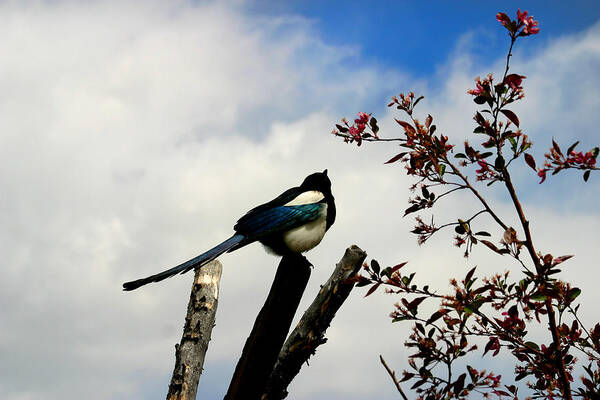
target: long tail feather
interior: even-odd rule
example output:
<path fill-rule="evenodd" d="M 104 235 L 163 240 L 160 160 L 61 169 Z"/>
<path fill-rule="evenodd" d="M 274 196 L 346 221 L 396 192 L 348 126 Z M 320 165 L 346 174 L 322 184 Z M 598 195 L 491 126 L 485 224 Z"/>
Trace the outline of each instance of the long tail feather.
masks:
<path fill-rule="evenodd" d="M 236 246 L 245 239 L 245 236 L 240 234 L 235 234 L 230 238 L 204 253 L 194 258 L 174 267 L 160 273 L 144 278 L 124 283 L 123 286 L 123 290 L 128 291 L 134 290 L 149 283 L 158 282 L 175 275 L 179 273 L 184 273 L 190 270 L 203 265 L 215 259 L 222 254 Z"/>

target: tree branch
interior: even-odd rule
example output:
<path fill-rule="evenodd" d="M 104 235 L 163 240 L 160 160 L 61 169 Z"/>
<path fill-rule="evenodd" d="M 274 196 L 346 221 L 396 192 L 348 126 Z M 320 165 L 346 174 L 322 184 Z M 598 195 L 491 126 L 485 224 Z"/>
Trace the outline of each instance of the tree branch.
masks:
<path fill-rule="evenodd" d="M 288 338 L 280 352 L 277 362 L 270 377 L 262 400 L 277 400 L 285 398 L 288 394 L 287 387 L 299 372 L 303 363 L 307 361 L 316 351 L 317 347 L 326 342 L 325 333 L 335 315 L 354 287 L 354 283 L 347 282 L 348 278 L 355 276 L 360 269 L 366 257 L 366 253 L 354 245 L 347 249 L 328 280 L 322 287 L 315 299 L 304 313 L 300 321 Z"/>
<path fill-rule="evenodd" d="M 225 400 L 259 400 L 264 391 L 269 377 L 277 360 L 278 355 L 284 342 L 294 316 L 309 279 L 311 271 L 311 265 L 303 255 L 286 255 L 281 260 L 270 291 L 264 305 L 257 317 L 251 333 L 246 342 L 232 378 Z"/>
<path fill-rule="evenodd" d="M 196 270 L 187 311 L 181 343 L 175 345 L 175 365 L 166 400 L 192 400 L 196 398 L 198 384 L 203 368 L 203 364 L 214 324 L 218 301 L 218 292 L 222 269 L 222 264 L 217 259 Z"/>
<path fill-rule="evenodd" d="M 394 371 L 390 369 L 382 356 L 380 354 L 380 361 L 383 365 L 388 373 L 392 379 L 398 391 L 404 400 L 409 400 L 403 391 L 397 378 Z"/>

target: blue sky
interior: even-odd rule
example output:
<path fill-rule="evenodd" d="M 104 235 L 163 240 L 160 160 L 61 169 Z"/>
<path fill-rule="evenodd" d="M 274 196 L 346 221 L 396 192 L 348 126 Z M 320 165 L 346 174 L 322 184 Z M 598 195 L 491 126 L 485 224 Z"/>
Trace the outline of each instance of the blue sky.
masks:
<path fill-rule="evenodd" d="M 517 9 L 528 10 L 539 22 L 543 33 L 535 44 L 521 42 L 519 46 L 539 46 L 564 34 L 578 32 L 598 21 L 600 17 L 600 3 L 592 0 L 567 2 L 563 1 L 460 1 L 456 2 L 437 0 L 424 2 L 414 1 L 384 1 L 376 4 L 357 1 L 304 1 L 296 0 L 281 2 L 260 0 L 247 3 L 247 8 L 255 13 L 275 16 L 288 15 L 300 15 L 313 21 L 315 29 L 324 42 L 334 46 L 359 46 L 361 51 L 361 62 L 371 62 L 400 67 L 419 77 L 431 76 L 437 67 L 444 63 L 455 47 L 459 37 L 467 32 L 476 32 L 480 37 L 475 45 L 476 57 L 483 63 L 491 61 L 506 49 L 505 33 L 495 27 L 495 13 L 502 11 L 513 17 Z"/>
<path fill-rule="evenodd" d="M 497 8 L 485 2 L 374 2 L 245 2 L 59 0 L 47 1 L 0 2 L 0 42 L 5 56 L 0 68 L 0 158 L 9 168 L 0 169 L 0 253 L 4 257 L 0 294 L 0 319 L 8 329 L 0 329 L 0 399 L 154 399 L 165 395 L 173 364 L 173 345 L 180 338 L 191 278 L 189 273 L 129 294 L 120 290 L 122 282 L 151 274 L 194 256 L 229 236 L 235 220 L 253 206 L 269 200 L 310 173 L 328 168 L 339 216 L 321 245 L 307 255 L 315 267 L 300 309 L 304 311 L 348 245 L 357 244 L 384 266 L 409 261 L 404 270 L 417 272 L 418 278 L 444 291 L 450 277 L 461 276 L 476 264 L 483 274 L 515 267 L 480 248 L 467 260 L 448 235 L 419 248 L 410 232 L 415 221 L 402 215 L 412 182 L 399 166 L 383 165 L 398 149 L 384 145 L 349 146 L 329 134 L 335 123 L 360 111 L 375 112 L 385 136 L 397 135 L 396 115 L 385 107 L 390 96 L 411 89 L 426 95 L 419 112 L 433 114 L 440 129 L 459 144 L 472 130 L 475 105 L 466 93 L 477 75 L 501 70 L 508 38 L 495 19 Z M 595 127 L 600 126 L 600 6 L 593 2 L 502 2 L 503 10 L 514 16 L 517 7 L 531 11 L 542 27 L 540 35 L 520 41 L 514 57 L 514 70 L 525 75 L 526 101 L 514 108 L 537 147 L 533 152 L 538 161 L 554 136 L 563 144 L 581 138 L 585 148 L 599 144 Z M 382 353 L 395 370 L 403 370 L 407 354 L 402 344 L 409 325 L 391 324 L 387 316 L 397 298 L 378 293 L 365 300 L 358 291 L 345 303 L 328 332 L 329 341 L 291 385 L 294 400 L 398 398 L 377 358 Z M 599 321 L 598 302 L 597 250 L 600 215 L 596 203 L 600 190 L 597 174 L 582 186 L 580 174 L 568 172 L 539 186 L 537 176 L 524 165 L 515 165 L 515 176 L 540 249 L 555 254 L 576 254 L 564 276 L 580 284 L 584 320 Z M 256 245 L 224 256 L 218 315 L 199 390 L 204 398 L 220 398 L 225 393 L 238 356 L 271 282 L 277 261 Z M 458 196 L 454 201 L 441 202 L 435 218 L 446 223 L 478 209 L 472 199 Z M 481 186 L 497 211 L 518 227 L 505 193 Z M 503 233 L 481 221 L 497 242 Z M 509 372 L 513 364 L 495 359 L 502 370 Z"/>

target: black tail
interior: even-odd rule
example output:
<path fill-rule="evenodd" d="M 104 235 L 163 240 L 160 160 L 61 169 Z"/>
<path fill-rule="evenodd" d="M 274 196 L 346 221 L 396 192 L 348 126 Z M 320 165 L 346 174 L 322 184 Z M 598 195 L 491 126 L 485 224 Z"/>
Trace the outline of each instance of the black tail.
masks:
<path fill-rule="evenodd" d="M 188 261 L 160 273 L 144 278 L 124 283 L 123 286 L 123 290 L 128 291 L 134 290 L 149 283 L 158 282 L 175 275 L 179 273 L 184 273 L 190 270 L 203 265 L 215 259 L 220 255 L 236 246 L 245 239 L 245 236 L 240 234 L 235 234 L 230 238 L 204 253 Z"/>

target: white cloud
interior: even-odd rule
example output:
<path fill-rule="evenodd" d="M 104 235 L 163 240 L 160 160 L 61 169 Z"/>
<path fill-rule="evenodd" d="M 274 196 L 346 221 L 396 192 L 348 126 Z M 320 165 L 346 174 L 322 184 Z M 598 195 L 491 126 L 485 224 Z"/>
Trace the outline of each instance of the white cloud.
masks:
<path fill-rule="evenodd" d="M 444 288 L 449 276 L 467 270 L 459 252 L 442 240 L 419 249 L 407 232 L 410 221 L 402 220 L 408 180 L 401 169 L 380 165 L 396 149 L 374 145 L 355 150 L 326 135 L 338 117 L 358 111 L 374 97 L 409 86 L 405 73 L 368 66 L 353 68 L 344 62 L 354 50 L 328 46 L 315 35 L 309 22 L 299 18 L 270 19 L 244 15 L 238 9 L 217 4 L 164 3 L 158 2 L 66 2 L 12 3 L 0 5 L 0 39 L 7 57 L 0 65 L 0 155 L 6 167 L 1 172 L 0 250 L 3 256 L 3 275 L 0 285 L 0 318 L 8 329 L 0 329 L 0 397 L 10 399 L 49 398 L 155 398 L 165 393 L 173 363 L 173 344 L 179 339 L 191 276 L 178 277 L 127 295 L 119 290 L 123 281 L 151 273 L 188 258 L 229 236 L 234 221 L 252 205 L 265 201 L 311 172 L 329 167 L 340 217 L 321 246 L 308 255 L 316 267 L 300 310 L 304 309 L 349 244 L 356 243 L 385 264 L 408 260 L 423 280 L 433 280 Z M 375 295 L 365 300 L 357 294 L 342 308 L 329 333 L 330 340 L 293 384 L 295 398 L 396 398 L 376 356 L 382 352 L 400 370 L 406 353 L 402 346 L 405 328 L 391 325 L 386 317 L 395 298 Z M 247 334 L 270 285 L 277 261 L 256 245 L 226 256 L 219 310 L 201 384 L 211 383 L 207 398 L 223 395 Z M 531 107 L 522 109 L 527 118 L 543 127 L 538 114 L 552 115 L 571 103 L 565 96 L 547 104 L 536 91 L 574 90 L 600 86 L 595 73 L 576 80 L 577 70 L 594 71 L 598 60 L 598 28 L 551 45 L 523 64 L 531 78 Z M 441 126 L 454 128 L 456 136 L 470 130 L 471 101 L 464 94 L 474 74 L 463 63 L 449 63 L 451 78 L 442 93 L 427 96 Z M 550 227 L 559 226 L 577 238 L 578 226 L 594 227 L 599 214 L 560 213 L 553 207 L 532 210 L 534 227 L 548 247 L 556 246 Z M 566 252 L 575 252 L 581 265 L 593 265 L 594 231 L 562 245 Z M 590 93 L 565 115 L 568 124 L 599 117 L 590 111 L 598 98 Z M 447 202 L 443 209 L 451 219 L 464 211 Z M 535 80 L 538 73 L 561 72 L 551 80 Z M 573 66 L 557 55 L 564 51 L 579 63 Z M 389 115 L 381 118 L 386 129 L 395 129 Z M 337 379 L 322 372 L 339 369 Z"/>

